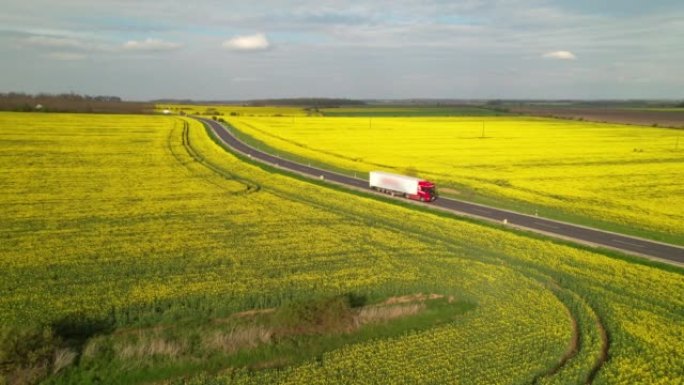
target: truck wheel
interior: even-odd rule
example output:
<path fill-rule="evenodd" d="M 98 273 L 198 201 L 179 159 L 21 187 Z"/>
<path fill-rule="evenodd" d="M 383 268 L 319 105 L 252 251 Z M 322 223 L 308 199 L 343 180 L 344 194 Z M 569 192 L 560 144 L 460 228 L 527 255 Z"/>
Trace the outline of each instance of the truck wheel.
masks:
<path fill-rule="evenodd" d="M 425 202 L 425 198 L 424 197 L 420 197 L 420 201 L 423 202 Z"/>

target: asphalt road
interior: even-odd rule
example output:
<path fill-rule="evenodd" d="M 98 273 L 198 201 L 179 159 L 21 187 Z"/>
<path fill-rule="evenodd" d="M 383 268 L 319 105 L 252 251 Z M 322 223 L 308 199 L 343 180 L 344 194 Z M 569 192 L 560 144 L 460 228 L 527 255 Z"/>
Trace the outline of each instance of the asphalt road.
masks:
<path fill-rule="evenodd" d="M 507 225 L 589 245 L 612 249 L 635 255 L 646 257 L 677 265 L 684 266 L 684 247 L 677 246 L 619 234 L 572 224 L 514 212 L 462 201 L 441 197 L 431 203 L 416 203 L 470 216 L 506 224 Z M 212 120 L 201 118 L 197 118 L 204 123 L 226 144 L 234 150 L 257 160 L 319 179 L 323 179 L 345 185 L 351 186 L 371 192 L 367 181 L 301 164 L 264 153 L 240 141 L 234 136 L 221 124 Z"/>

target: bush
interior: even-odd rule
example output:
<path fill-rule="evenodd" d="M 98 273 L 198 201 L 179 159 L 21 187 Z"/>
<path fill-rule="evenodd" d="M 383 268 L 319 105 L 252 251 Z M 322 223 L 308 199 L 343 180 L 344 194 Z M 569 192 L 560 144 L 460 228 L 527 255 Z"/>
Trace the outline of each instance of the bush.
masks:
<path fill-rule="evenodd" d="M 346 330 L 353 325 L 354 315 L 352 308 L 352 302 L 350 296 L 335 296 L 335 297 L 295 302 L 285 305 L 279 308 L 274 318 L 276 323 L 276 327 L 280 329 L 278 334 L 320 334 L 329 332 L 342 331 Z"/>
<path fill-rule="evenodd" d="M 53 356 L 59 345 L 59 339 L 50 327 L 38 327 L 19 326 L 15 327 L 0 327 L 0 375 L 6 383 L 19 384 L 34 383 L 47 374 Z"/>

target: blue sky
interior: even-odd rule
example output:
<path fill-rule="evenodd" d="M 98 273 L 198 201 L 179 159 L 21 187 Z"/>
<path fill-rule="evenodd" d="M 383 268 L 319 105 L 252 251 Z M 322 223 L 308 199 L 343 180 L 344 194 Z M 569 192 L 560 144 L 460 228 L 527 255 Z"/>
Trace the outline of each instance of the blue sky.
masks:
<path fill-rule="evenodd" d="M 684 4 L 680 1 L 501 0 L 425 1 L 259 1 L 249 2 L 206 0 L 185 1 L 83 0 L 5 0 L 0 18 L 0 91 L 61 92 L 113 95 L 136 100 L 160 98 L 228 99 L 291 97 L 406 98 L 495 98 L 684 99 Z"/>

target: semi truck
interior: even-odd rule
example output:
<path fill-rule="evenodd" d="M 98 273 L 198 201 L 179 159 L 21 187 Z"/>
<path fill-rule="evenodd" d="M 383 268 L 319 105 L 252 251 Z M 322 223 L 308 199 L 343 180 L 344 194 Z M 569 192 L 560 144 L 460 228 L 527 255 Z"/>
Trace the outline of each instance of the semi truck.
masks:
<path fill-rule="evenodd" d="M 374 190 L 387 193 L 393 196 L 397 195 L 411 199 L 426 202 L 434 201 L 437 197 L 435 184 L 429 181 L 413 177 L 388 173 L 380 171 L 371 171 L 369 174 L 369 187 Z"/>

